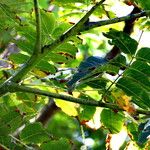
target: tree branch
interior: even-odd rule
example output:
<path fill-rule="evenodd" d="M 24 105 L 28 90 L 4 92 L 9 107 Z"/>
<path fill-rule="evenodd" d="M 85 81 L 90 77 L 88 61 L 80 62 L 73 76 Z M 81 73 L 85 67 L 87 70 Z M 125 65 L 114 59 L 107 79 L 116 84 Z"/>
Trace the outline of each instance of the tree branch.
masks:
<path fill-rule="evenodd" d="M 36 39 L 35 46 L 33 52 L 34 55 L 38 56 L 40 54 L 41 50 L 41 32 L 42 34 L 41 27 L 41 21 L 40 12 L 38 4 L 38 0 L 34 0 L 34 6 L 35 12 L 36 26 Z"/>
<path fill-rule="evenodd" d="M 41 122 L 44 126 L 54 114 L 60 110 L 60 108 L 56 106 L 55 102 L 54 102 L 53 98 L 49 97 L 49 101 L 42 109 L 38 115 L 36 119 L 36 122 Z"/>
<path fill-rule="evenodd" d="M 59 99 L 68 101 L 77 103 L 87 105 L 100 107 L 104 107 L 106 108 L 119 110 L 123 111 L 125 111 L 116 105 L 111 103 L 105 103 L 98 101 L 92 100 L 94 99 L 90 99 L 74 98 L 74 97 L 62 94 L 59 94 L 45 91 L 37 89 L 35 89 L 28 87 L 17 84 L 18 83 L 9 82 L 7 85 L 7 89 L 8 91 L 13 93 L 14 92 L 23 92 L 32 93 L 40 95 L 48 96 L 50 97 Z M 136 113 L 150 115 L 150 111 L 145 110 L 141 110 L 137 109 Z"/>
<path fill-rule="evenodd" d="M 108 19 L 110 20 L 104 20 L 96 22 L 90 22 L 86 23 L 82 29 L 79 31 L 83 31 L 81 32 L 88 30 L 98 27 L 99 27 L 112 24 L 117 23 L 124 21 L 126 21 L 142 17 L 147 16 L 149 15 L 150 11 L 142 11 L 142 12 L 134 14 L 132 14 L 118 18 Z"/>
<path fill-rule="evenodd" d="M 30 59 L 24 64 L 20 70 L 19 70 L 5 82 L 11 81 L 16 82 L 20 82 L 21 79 L 36 65 L 38 61 L 36 60 L 40 59 L 37 57 L 40 55 L 41 49 L 41 25 L 40 12 L 38 4 L 38 0 L 34 0 L 34 9 L 35 13 L 36 27 L 36 41 L 34 46 L 33 53 Z"/>

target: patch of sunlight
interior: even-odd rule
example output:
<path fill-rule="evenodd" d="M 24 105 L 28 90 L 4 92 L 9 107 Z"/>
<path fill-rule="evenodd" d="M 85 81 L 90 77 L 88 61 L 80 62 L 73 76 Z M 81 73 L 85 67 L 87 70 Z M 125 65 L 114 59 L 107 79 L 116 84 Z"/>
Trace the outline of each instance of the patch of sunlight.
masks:
<path fill-rule="evenodd" d="M 138 146 L 135 144 L 137 143 L 135 143 L 131 141 L 131 143 L 130 141 L 126 149 L 127 150 L 139 150 Z"/>
<path fill-rule="evenodd" d="M 101 126 L 100 118 L 100 114 L 102 110 L 102 108 L 99 108 L 97 107 L 94 115 L 92 119 L 87 122 L 86 123 L 87 126 L 95 130 L 99 129 Z"/>
<path fill-rule="evenodd" d="M 87 146 L 91 146 L 94 145 L 94 140 L 91 138 L 87 138 L 84 140 L 84 144 Z"/>
<path fill-rule="evenodd" d="M 133 6 L 129 6 L 124 4 L 125 3 L 115 2 L 111 9 L 112 9 L 112 10 L 117 16 L 118 17 L 124 16 L 129 14 L 133 9 Z"/>
<path fill-rule="evenodd" d="M 119 149 L 122 145 L 126 139 L 128 134 L 127 133 L 126 128 L 122 128 L 122 130 L 117 134 L 113 134 L 110 142 L 110 147 L 111 145 L 112 150 L 119 150 Z"/>

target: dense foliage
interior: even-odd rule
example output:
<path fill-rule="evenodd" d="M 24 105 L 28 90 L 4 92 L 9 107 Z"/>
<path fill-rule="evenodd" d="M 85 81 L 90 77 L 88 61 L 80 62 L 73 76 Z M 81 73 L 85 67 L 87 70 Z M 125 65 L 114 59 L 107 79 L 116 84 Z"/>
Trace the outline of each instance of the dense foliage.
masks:
<path fill-rule="evenodd" d="M 149 11 L 150 1 L 136 0 L 127 0 L 123 1 L 119 0 L 60 0 L 0 0 L 0 7 L 0 97 L 0 149 L 39 149 L 43 150 L 76 149 L 134 149 L 148 149 L 150 144 L 148 139 L 150 135 L 150 45 L 150 40 L 144 34 L 150 36 L 149 27 Z M 121 10 L 119 13 L 115 10 L 118 7 L 123 10 L 127 10 L 124 18 Z"/>

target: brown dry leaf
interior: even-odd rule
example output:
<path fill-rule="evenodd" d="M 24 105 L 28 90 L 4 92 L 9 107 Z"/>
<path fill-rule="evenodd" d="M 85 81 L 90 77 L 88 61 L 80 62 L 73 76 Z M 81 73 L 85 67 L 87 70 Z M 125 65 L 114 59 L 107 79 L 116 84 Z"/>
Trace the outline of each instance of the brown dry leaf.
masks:
<path fill-rule="evenodd" d="M 117 92 L 112 92 L 113 97 L 114 97 L 116 102 L 118 106 L 130 114 L 135 114 L 136 110 L 134 106 L 131 101 L 131 97 L 127 96 L 123 91 L 115 91 Z"/>

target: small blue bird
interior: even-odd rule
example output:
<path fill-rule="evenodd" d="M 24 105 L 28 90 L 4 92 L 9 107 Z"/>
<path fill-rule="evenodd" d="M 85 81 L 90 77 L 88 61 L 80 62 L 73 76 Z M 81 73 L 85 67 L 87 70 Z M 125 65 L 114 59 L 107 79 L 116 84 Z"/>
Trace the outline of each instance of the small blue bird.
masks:
<path fill-rule="evenodd" d="M 107 63 L 107 60 L 104 58 L 96 56 L 92 56 L 88 57 L 85 61 L 81 62 L 78 68 L 77 73 L 76 73 L 72 76 L 71 80 L 67 82 L 67 85 L 69 93 L 71 93 L 75 86 L 77 82 L 78 82 L 92 71 L 98 67 Z"/>

